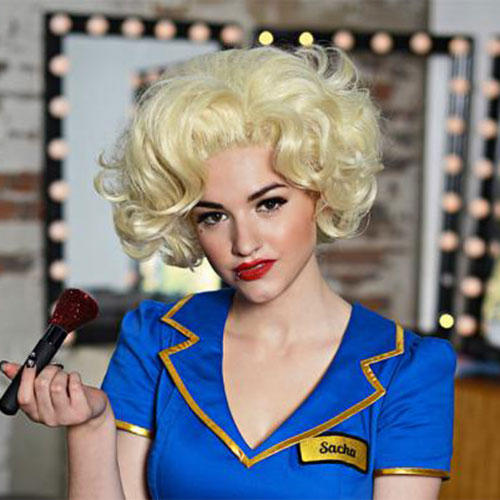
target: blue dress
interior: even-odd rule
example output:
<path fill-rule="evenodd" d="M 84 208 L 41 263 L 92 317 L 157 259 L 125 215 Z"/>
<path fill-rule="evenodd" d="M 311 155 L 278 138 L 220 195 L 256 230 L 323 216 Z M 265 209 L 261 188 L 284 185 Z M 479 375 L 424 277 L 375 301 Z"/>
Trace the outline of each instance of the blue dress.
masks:
<path fill-rule="evenodd" d="M 386 474 L 414 474 L 448 478 L 452 453 L 455 352 L 449 341 L 430 337 L 422 337 L 356 302 L 337 353 L 316 387 L 295 411 L 255 449 L 250 448 L 241 436 L 229 410 L 222 379 L 222 336 L 235 289 L 226 288 L 192 295 L 170 304 L 147 300 L 125 315 L 117 344 L 102 384 L 114 411 L 117 427 L 153 440 L 147 463 L 147 484 L 152 499 L 372 499 L 374 476 Z"/>

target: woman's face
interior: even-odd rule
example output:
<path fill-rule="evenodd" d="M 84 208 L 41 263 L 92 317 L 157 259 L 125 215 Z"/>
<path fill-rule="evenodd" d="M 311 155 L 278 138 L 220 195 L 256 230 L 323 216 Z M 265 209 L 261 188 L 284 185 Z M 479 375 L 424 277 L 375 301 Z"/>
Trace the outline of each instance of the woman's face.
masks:
<path fill-rule="evenodd" d="M 306 191 L 293 187 L 272 169 L 272 149 L 266 147 L 250 146 L 230 149 L 218 153 L 207 159 L 208 176 L 203 197 L 191 213 L 201 245 L 207 258 L 214 269 L 225 282 L 237 289 L 249 300 L 256 303 L 265 302 L 274 298 L 291 285 L 313 256 L 316 243 L 316 224 L 314 219 L 315 199 Z M 253 268 L 242 271 L 234 269 L 246 263 L 253 263 Z M 256 261 L 266 260 L 259 265 Z"/>

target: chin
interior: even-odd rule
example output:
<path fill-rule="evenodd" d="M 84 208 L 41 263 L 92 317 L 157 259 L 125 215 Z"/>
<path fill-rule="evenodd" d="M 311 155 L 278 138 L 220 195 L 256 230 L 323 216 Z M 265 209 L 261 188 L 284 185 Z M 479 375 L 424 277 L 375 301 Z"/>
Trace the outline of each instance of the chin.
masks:
<path fill-rule="evenodd" d="M 279 296 L 283 290 L 275 285 L 270 283 L 266 283 L 262 280 L 254 280 L 256 281 L 244 282 L 238 281 L 234 282 L 232 286 L 249 302 L 256 304 L 261 304 L 269 302 Z"/>

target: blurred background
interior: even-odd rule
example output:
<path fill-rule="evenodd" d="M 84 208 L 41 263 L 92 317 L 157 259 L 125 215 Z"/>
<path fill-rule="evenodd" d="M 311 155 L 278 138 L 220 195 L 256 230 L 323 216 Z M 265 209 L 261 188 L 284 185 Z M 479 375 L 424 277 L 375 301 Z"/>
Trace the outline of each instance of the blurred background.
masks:
<path fill-rule="evenodd" d="M 499 0 L 183 0 L 134 1 L 112 0 L 0 0 L 0 359 L 21 362 L 42 334 L 54 302 L 65 287 L 81 287 L 97 297 L 102 311 L 98 319 L 70 336 L 54 361 L 63 362 L 67 371 L 78 370 L 86 384 L 100 386 L 124 313 L 145 297 L 168 302 L 189 293 L 224 286 L 206 262 L 194 272 L 165 266 L 157 259 L 136 264 L 123 253 L 112 226 L 110 206 L 95 194 L 92 185 L 98 153 L 109 150 L 133 113 L 135 99 L 167 68 L 202 53 L 238 47 L 269 45 L 292 47 L 315 42 L 340 46 L 352 57 L 383 113 L 385 171 L 380 174 L 378 198 L 361 237 L 319 246 L 320 264 L 333 289 L 351 302 L 356 300 L 418 333 L 450 339 L 457 351 L 455 440 L 451 479 L 443 484 L 441 499 L 500 499 L 500 266 L 500 215 L 498 118 L 500 89 L 500 6 Z M 20 412 L 14 417 L 0 416 L 0 498 L 65 498 L 67 480 L 65 431 L 33 424 Z M 2 376 L 0 390 L 6 390 L 7 378 Z"/>

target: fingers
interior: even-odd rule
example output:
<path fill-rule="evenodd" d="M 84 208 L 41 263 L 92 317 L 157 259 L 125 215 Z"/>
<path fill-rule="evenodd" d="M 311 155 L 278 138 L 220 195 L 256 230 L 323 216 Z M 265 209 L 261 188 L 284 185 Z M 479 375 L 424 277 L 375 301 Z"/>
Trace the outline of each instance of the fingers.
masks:
<path fill-rule="evenodd" d="M 29 368 L 25 366 L 20 366 L 16 372 L 20 369 L 22 369 L 21 381 L 18 390 L 17 400 L 19 405 L 24 412 L 31 418 L 38 421 L 39 417 L 34 390 L 34 382 L 36 375 L 36 367 Z"/>
<path fill-rule="evenodd" d="M 12 363 L 5 360 L 4 360 L 0 362 L 0 369 L 9 379 L 13 379 L 21 367 L 21 365 L 17 363 Z"/>
<path fill-rule="evenodd" d="M 67 392 L 67 374 L 59 368 L 53 365 L 48 365 L 37 376 L 34 381 L 34 392 L 40 420 L 49 426 L 54 426 L 59 425 L 56 404 L 60 411 L 68 409 L 69 404 L 69 396 Z"/>
<path fill-rule="evenodd" d="M 26 366 L 15 363 L 10 363 L 5 361 L 0 365 L 3 372 L 8 378 L 13 379 L 21 369 L 21 378 L 18 390 L 17 399 L 19 406 L 31 420 L 38 422 L 43 422 L 50 426 L 56 424 L 54 405 L 51 398 L 50 390 L 54 377 L 59 373 L 66 374 L 61 370 L 64 366 L 58 363 L 50 364 L 45 367 L 37 375 L 35 367 L 30 368 Z M 69 404 L 69 397 L 66 390 L 66 385 L 64 385 L 64 393 L 66 393 L 67 404 Z M 56 384 L 56 392 L 60 391 L 61 383 Z"/>
<path fill-rule="evenodd" d="M 63 365 L 55 363 L 46 366 L 36 375 L 36 368 L 31 368 L 15 363 L 3 363 L 2 370 L 11 380 L 22 369 L 18 393 L 18 402 L 21 409 L 31 420 L 53 427 L 64 425 L 75 425 L 88 421 L 101 414 L 106 407 L 106 396 L 99 390 L 84 386 L 79 373 L 75 372 L 68 373 L 63 370 Z M 99 394 L 94 395 L 93 391 Z"/>
<path fill-rule="evenodd" d="M 44 417 L 50 421 L 53 419 L 55 421 L 54 425 L 67 425 L 77 423 L 88 420 L 92 416 L 92 412 L 84 393 L 84 390 L 81 382 L 80 375 L 76 372 L 67 373 L 63 371 L 60 371 L 55 374 L 50 384 L 49 395 L 51 399 L 54 412 L 53 414 L 48 414 Z"/>

